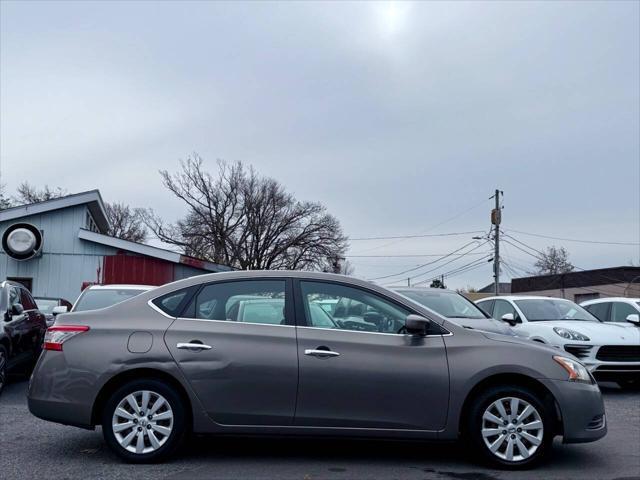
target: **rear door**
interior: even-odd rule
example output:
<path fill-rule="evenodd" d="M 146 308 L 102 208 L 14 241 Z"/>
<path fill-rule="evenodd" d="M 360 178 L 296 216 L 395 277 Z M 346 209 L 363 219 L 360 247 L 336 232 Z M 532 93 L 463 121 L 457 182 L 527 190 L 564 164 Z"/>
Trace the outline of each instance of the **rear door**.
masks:
<path fill-rule="evenodd" d="M 300 362 L 300 375 L 295 422 L 297 426 L 425 430 L 439 430 L 445 425 L 449 394 L 449 378 L 445 347 L 442 335 L 422 337 L 401 333 L 408 309 L 374 292 L 337 283 L 320 281 L 296 281 L 296 317 L 298 321 L 298 350 Z M 338 300 L 333 316 L 317 305 L 328 300 Z"/>
<path fill-rule="evenodd" d="M 298 364 L 290 279 L 259 279 L 219 282 L 205 285 L 197 291 L 184 311 L 165 333 L 165 343 L 210 416 L 215 422 L 225 425 L 289 425 L 293 422 L 298 376 Z M 163 301 L 170 305 L 174 301 L 168 296 Z"/>

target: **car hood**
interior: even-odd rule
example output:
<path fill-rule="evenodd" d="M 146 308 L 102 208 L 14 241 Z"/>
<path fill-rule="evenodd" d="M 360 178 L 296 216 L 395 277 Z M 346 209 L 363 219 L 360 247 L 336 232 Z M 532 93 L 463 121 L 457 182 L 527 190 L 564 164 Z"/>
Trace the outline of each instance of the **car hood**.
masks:
<path fill-rule="evenodd" d="M 550 329 L 557 327 L 569 329 L 585 335 L 590 338 L 592 343 L 603 345 L 606 344 L 623 345 L 627 344 L 636 345 L 640 343 L 640 328 L 630 329 L 625 326 L 616 324 L 584 321 L 545 321 L 543 322 L 530 322 L 531 325 L 547 326 Z"/>
<path fill-rule="evenodd" d="M 505 323 L 494 319 L 479 319 L 457 318 L 448 317 L 447 320 L 455 324 L 464 328 L 486 332 L 496 333 L 509 336 L 515 336 L 515 332 Z"/>

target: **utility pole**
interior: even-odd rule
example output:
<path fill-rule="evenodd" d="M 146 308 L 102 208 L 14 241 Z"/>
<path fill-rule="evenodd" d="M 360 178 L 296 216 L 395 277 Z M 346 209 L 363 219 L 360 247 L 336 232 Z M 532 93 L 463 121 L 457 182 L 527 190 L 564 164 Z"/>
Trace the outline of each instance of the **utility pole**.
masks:
<path fill-rule="evenodd" d="M 410 287 L 411 287 L 411 277 L 408 277 L 407 280 L 407 286 Z"/>
<path fill-rule="evenodd" d="M 499 294 L 500 259 L 499 250 L 499 235 L 501 219 L 500 195 L 504 194 L 498 189 L 496 189 L 493 198 L 495 198 L 495 207 L 491 213 L 491 222 L 494 227 L 494 292 L 497 297 Z"/>

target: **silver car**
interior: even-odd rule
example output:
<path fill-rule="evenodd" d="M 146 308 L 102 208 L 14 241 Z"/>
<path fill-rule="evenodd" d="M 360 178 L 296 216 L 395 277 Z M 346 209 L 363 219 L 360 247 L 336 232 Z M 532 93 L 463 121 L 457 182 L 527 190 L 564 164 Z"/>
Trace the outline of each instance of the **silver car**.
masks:
<path fill-rule="evenodd" d="M 43 419 L 91 429 L 100 424 L 107 444 L 120 456 L 130 462 L 158 461 L 173 452 L 188 433 L 341 436 L 453 440 L 463 437 L 472 447 L 466 450 L 505 468 L 532 466 L 550 449 L 554 436 L 562 434 L 564 442 L 590 442 L 606 435 L 605 413 L 600 391 L 588 371 L 572 355 L 513 337 L 465 329 L 401 295 L 365 281 L 332 274 L 274 271 L 246 271 L 204 275 L 168 284 L 102 310 L 62 314 L 48 332 L 42 353 L 30 382 L 28 396 L 30 412 Z"/>

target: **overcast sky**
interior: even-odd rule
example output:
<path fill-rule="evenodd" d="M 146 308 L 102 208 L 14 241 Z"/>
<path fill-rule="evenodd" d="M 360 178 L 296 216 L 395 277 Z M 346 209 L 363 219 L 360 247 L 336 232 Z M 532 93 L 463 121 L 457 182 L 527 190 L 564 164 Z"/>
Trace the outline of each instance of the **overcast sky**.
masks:
<path fill-rule="evenodd" d="M 0 2 L 0 127 L 2 179 L 10 193 L 20 181 L 58 186 L 73 192 L 99 188 L 105 200 L 153 208 L 169 220 L 177 219 L 185 210 L 161 185 L 158 169 L 176 170 L 178 161 L 196 150 L 214 168 L 216 158 L 251 163 L 262 173 L 278 179 L 300 199 L 322 202 L 341 222 L 346 233 L 353 238 L 488 230 L 494 188 L 504 190 L 503 228 L 558 237 L 633 243 L 637 245 L 588 244 L 539 238 L 510 232 L 513 237 L 539 250 L 549 245 L 566 246 L 574 263 L 584 269 L 640 263 L 640 11 L 638 2 L 496 2 L 372 3 L 54 2 Z M 427 255 L 448 253 L 470 242 L 472 234 L 404 240 L 351 241 L 350 255 Z M 374 278 L 407 270 L 437 257 L 350 257 L 358 276 Z M 445 281 L 450 287 L 483 286 L 492 280 L 490 263 Z M 483 257 L 469 255 L 436 269 L 439 264 L 380 281 L 389 284 L 426 271 L 419 279 L 450 271 Z M 531 268 L 534 258 L 506 244 L 503 255 L 515 270 Z M 486 245 L 472 253 L 489 252 Z"/>

